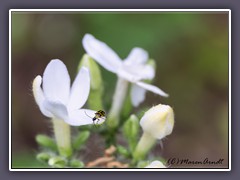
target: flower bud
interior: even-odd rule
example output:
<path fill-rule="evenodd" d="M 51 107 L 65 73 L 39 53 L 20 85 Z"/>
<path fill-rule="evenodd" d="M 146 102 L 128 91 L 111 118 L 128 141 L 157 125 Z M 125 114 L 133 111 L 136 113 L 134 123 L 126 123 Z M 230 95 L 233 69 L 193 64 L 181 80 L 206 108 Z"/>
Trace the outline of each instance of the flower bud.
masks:
<path fill-rule="evenodd" d="M 90 76 L 91 80 L 90 82 L 91 84 L 90 89 L 90 93 L 88 99 L 88 104 L 90 109 L 103 109 L 102 100 L 103 89 L 101 72 L 99 67 L 98 65 L 89 55 L 85 54 L 82 58 L 79 64 L 78 69 L 79 69 L 83 66 L 87 67 L 90 71 Z"/>
<path fill-rule="evenodd" d="M 153 107 L 147 111 L 141 119 L 140 124 L 143 130 L 143 134 L 140 140 L 137 145 L 135 150 L 133 154 L 134 160 L 137 161 L 144 159 L 146 155 L 155 144 L 157 140 L 157 139 L 161 139 L 170 134 L 171 134 L 174 124 L 174 116 L 172 108 L 170 106 L 166 105 L 159 104 L 159 105 Z"/>
<path fill-rule="evenodd" d="M 174 124 L 174 115 L 173 110 L 170 106 L 166 105 L 159 104 L 159 105 L 153 107 L 144 114 L 140 121 L 140 124 L 144 132 L 147 133 L 153 137 L 157 139 L 161 139 L 168 135 L 172 133 L 173 128 Z"/>
<path fill-rule="evenodd" d="M 124 123 L 123 129 L 123 133 L 128 142 L 129 146 L 131 151 L 135 148 L 137 141 L 139 130 L 139 121 L 137 117 L 133 113 L 128 120 Z"/>
<path fill-rule="evenodd" d="M 166 168 L 166 166 L 161 162 L 156 160 L 152 162 L 147 166 L 144 168 Z"/>

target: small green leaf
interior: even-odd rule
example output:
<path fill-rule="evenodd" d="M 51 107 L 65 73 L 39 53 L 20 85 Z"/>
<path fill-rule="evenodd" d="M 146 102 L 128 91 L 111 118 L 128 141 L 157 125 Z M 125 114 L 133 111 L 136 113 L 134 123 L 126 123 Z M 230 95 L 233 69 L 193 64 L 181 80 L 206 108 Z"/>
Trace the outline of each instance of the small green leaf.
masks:
<path fill-rule="evenodd" d="M 119 145 L 117 147 L 117 152 L 125 157 L 129 157 L 130 155 L 129 151 L 123 146 Z"/>
<path fill-rule="evenodd" d="M 36 136 L 36 140 L 39 145 L 50 149 L 54 151 L 57 151 L 57 147 L 54 140 L 48 136 L 46 135 L 45 135 L 40 134 Z"/>
<path fill-rule="evenodd" d="M 81 148 L 84 143 L 85 145 L 85 143 L 89 137 L 90 136 L 90 132 L 88 131 L 82 131 L 81 133 L 80 131 L 73 141 L 73 148 L 76 150 L 80 150 L 80 148 Z"/>
<path fill-rule="evenodd" d="M 46 153 L 39 153 L 39 155 L 38 153 L 36 157 L 37 159 L 38 160 L 42 162 L 49 162 L 47 161 L 51 158 L 50 154 Z"/>
<path fill-rule="evenodd" d="M 84 167 L 84 163 L 83 162 L 76 159 L 74 159 L 70 161 L 70 167 L 79 168 L 83 168 Z"/>
<path fill-rule="evenodd" d="M 66 167 L 66 165 L 67 163 L 65 158 L 60 156 L 56 156 L 51 158 L 50 158 L 48 162 L 49 165 L 56 168 L 62 168 Z"/>

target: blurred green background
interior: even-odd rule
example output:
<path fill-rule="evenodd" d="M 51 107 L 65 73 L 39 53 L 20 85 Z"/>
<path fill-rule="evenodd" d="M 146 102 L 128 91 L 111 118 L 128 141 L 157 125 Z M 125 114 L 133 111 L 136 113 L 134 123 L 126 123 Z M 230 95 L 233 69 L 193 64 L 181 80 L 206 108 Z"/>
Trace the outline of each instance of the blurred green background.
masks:
<path fill-rule="evenodd" d="M 101 12 L 84 13 L 76 12 L 33 12 L 12 12 L 12 19 L 12 97 L 12 167 L 39 167 L 39 163 L 34 159 L 37 152 L 37 145 L 34 138 L 36 134 L 41 133 L 52 134 L 50 121 L 42 115 L 34 100 L 31 90 L 32 82 L 36 75 L 42 75 L 46 66 L 51 59 L 60 59 L 66 64 L 72 80 L 75 75 L 78 63 L 84 53 L 81 41 L 85 33 L 91 33 L 97 38 L 105 42 L 124 59 L 133 47 L 142 47 L 148 51 L 151 58 L 155 59 L 157 63 L 156 77 L 153 83 L 171 95 L 168 99 L 147 92 L 146 100 L 140 107 L 149 107 L 161 103 L 170 105 L 174 108 L 175 116 L 175 126 L 172 134 L 163 140 L 163 150 L 159 145 L 155 148 L 154 155 L 160 155 L 167 159 L 173 157 L 200 161 L 204 159 L 215 160 L 224 159 L 222 167 L 227 167 L 228 163 L 228 45 L 228 12 L 184 12 L 133 13 Z M 106 105 L 111 102 L 116 78 L 115 75 L 101 68 L 104 80 L 105 96 Z M 89 150 L 93 149 L 96 153 L 98 147 L 93 145 Z"/>

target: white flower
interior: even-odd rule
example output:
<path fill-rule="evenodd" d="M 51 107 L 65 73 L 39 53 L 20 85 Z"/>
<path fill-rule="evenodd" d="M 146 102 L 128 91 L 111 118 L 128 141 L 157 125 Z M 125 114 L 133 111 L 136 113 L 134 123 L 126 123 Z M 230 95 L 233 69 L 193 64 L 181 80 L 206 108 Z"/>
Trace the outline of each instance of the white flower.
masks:
<path fill-rule="evenodd" d="M 116 53 L 109 47 L 105 43 L 98 40 L 91 35 L 90 34 L 86 34 L 83 39 L 83 46 L 88 54 L 106 69 L 114 73 L 119 77 L 124 79 L 132 83 L 133 83 L 131 90 L 131 101 L 134 106 L 138 106 L 145 98 L 146 89 L 147 90 L 166 97 L 169 95 L 167 94 L 157 87 L 143 82 L 141 80 L 153 79 L 155 75 L 154 69 L 150 65 L 146 65 L 148 58 L 148 53 L 144 50 L 140 48 L 136 47 L 132 49 L 132 50 L 126 59 L 123 62 Z"/>
<path fill-rule="evenodd" d="M 140 124 L 144 132 L 145 133 L 146 133 L 157 139 L 161 139 L 168 135 L 172 133 L 173 128 L 174 124 L 174 115 L 173 110 L 170 106 L 166 105 L 159 104 L 159 105 L 153 107 L 147 111 L 141 119 L 140 122 Z"/>
<path fill-rule="evenodd" d="M 39 75 L 34 79 L 33 84 L 33 93 L 35 100 L 43 114 L 48 117 L 63 120 L 70 125 L 77 126 L 89 124 L 93 124 L 93 120 L 86 115 L 87 113 L 90 117 L 94 117 L 96 111 L 85 109 L 79 109 L 84 105 L 87 100 L 89 94 L 90 88 L 90 79 L 89 70 L 84 67 L 81 68 L 76 77 L 70 89 L 70 77 L 66 67 L 62 61 L 55 59 L 50 62 L 47 66 L 43 74 L 43 78 Z"/>
<path fill-rule="evenodd" d="M 156 160 L 152 162 L 147 166 L 144 168 L 166 168 L 166 166 L 161 162 Z"/>

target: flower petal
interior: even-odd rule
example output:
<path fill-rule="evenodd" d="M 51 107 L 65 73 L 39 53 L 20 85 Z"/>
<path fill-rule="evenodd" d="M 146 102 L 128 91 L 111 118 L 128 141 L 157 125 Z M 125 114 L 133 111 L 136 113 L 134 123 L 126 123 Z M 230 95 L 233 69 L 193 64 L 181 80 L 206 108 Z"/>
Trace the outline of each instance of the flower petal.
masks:
<path fill-rule="evenodd" d="M 131 90 L 131 101 L 134 107 L 140 106 L 139 105 L 140 103 L 144 101 L 146 92 L 146 90 L 134 84 L 133 83 Z"/>
<path fill-rule="evenodd" d="M 166 168 L 166 166 L 161 162 L 156 160 L 152 162 L 147 166 L 144 168 Z"/>
<path fill-rule="evenodd" d="M 163 96 L 168 97 L 169 95 L 157 87 L 143 82 L 138 81 L 140 82 L 136 82 L 137 85 L 147 90 L 159 95 Z"/>
<path fill-rule="evenodd" d="M 79 71 L 72 85 L 69 99 L 68 106 L 68 110 L 75 110 L 80 108 L 84 105 L 87 100 L 90 90 L 90 76 L 89 71 L 86 67 L 82 67 Z"/>
<path fill-rule="evenodd" d="M 140 80 L 143 79 L 150 79 L 150 80 L 154 78 L 155 74 L 155 71 L 153 67 L 149 65 L 138 65 L 134 66 L 132 65 L 128 66 L 124 65 L 122 68 L 127 72 L 133 76 L 134 76 Z"/>
<path fill-rule="evenodd" d="M 39 74 L 33 81 L 32 88 L 34 97 L 36 102 L 40 109 L 41 113 L 48 117 L 53 117 L 53 115 L 48 111 L 47 111 L 43 105 L 44 100 L 45 102 L 45 97 L 41 87 L 42 79 L 42 78 Z"/>
<path fill-rule="evenodd" d="M 68 118 L 68 112 L 66 106 L 60 102 L 54 102 L 46 100 L 45 100 L 43 104 L 43 105 L 45 108 L 47 110 L 53 114 L 53 116 L 59 119 L 60 119 L 64 120 Z"/>
<path fill-rule="evenodd" d="M 49 64 L 47 66 L 44 72 L 43 77 L 43 91 L 45 95 L 48 100 L 53 101 L 61 102 L 62 104 L 66 104 L 68 100 L 69 96 L 70 88 L 70 78 L 66 67 L 63 62 L 57 59 L 53 60 L 51 60 Z"/>
<path fill-rule="evenodd" d="M 122 66 L 122 68 L 119 68 L 117 74 L 118 76 L 130 82 L 134 83 L 142 79 L 141 78 L 141 77 L 135 75 L 130 72 L 126 69 L 124 69 L 126 68 Z"/>
<path fill-rule="evenodd" d="M 93 122 L 92 118 L 96 117 L 95 116 L 96 111 L 91 110 L 87 109 L 81 109 L 79 110 L 70 111 L 69 114 L 69 118 L 65 120 L 66 122 L 67 123 L 73 126 L 77 126 L 93 124 Z"/>
<path fill-rule="evenodd" d="M 106 69 L 114 73 L 116 73 L 118 68 L 121 66 L 122 62 L 121 60 L 115 52 L 106 44 L 105 43 L 98 40 L 96 38 L 89 34 L 87 34 L 83 37 L 83 41 L 82 41 L 84 49 L 85 49 L 88 54 L 89 55 Z"/>
<path fill-rule="evenodd" d="M 140 48 L 137 47 L 133 48 L 127 58 L 124 60 L 124 64 L 127 65 L 132 65 L 145 64 L 148 59 L 148 54 L 146 50 L 145 52 L 145 50 L 141 48 Z"/>

